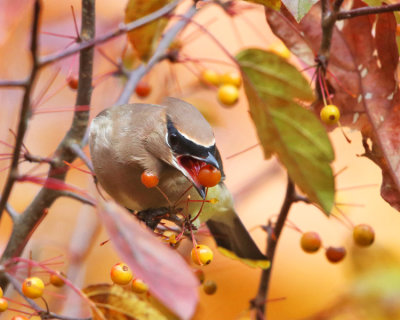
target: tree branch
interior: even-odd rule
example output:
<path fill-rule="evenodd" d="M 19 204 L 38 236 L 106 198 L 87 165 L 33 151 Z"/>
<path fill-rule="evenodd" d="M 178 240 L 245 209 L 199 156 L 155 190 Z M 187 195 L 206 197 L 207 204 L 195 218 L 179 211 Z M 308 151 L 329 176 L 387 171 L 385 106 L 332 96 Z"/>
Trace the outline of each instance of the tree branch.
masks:
<path fill-rule="evenodd" d="M 40 61 L 40 66 L 44 66 L 51 63 L 62 59 L 72 55 L 82 50 L 90 48 L 108 41 L 128 32 L 139 27 L 149 23 L 164 16 L 172 11 L 179 4 L 181 0 L 175 0 L 158 10 L 144 17 L 134 21 L 128 24 L 121 24 L 117 30 L 107 33 L 95 39 L 88 41 L 84 41 L 76 47 L 65 50 L 59 53 L 54 54 L 43 57 Z"/>
<path fill-rule="evenodd" d="M 183 16 L 181 20 L 179 21 L 165 33 L 158 46 L 154 54 L 145 66 L 144 63 L 134 70 L 129 74 L 128 80 L 120 96 L 114 105 L 120 105 L 128 103 L 133 91 L 134 91 L 137 84 L 144 75 L 149 72 L 154 65 L 166 58 L 165 52 L 173 41 L 179 32 L 187 26 L 191 19 L 198 11 L 194 3 L 187 11 Z"/>
<path fill-rule="evenodd" d="M 38 61 L 37 55 L 39 31 L 39 25 L 41 6 L 40 0 L 36 0 L 34 6 L 31 36 L 31 40 L 30 51 L 32 63 L 31 72 L 26 84 L 19 118 L 19 122 L 11 164 L 6 182 L 3 189 L 0 201 L 0 219 L 7 203 L 15 182 L 18 177 L 18 165 L 24 137 L 27 130 L 29 119 L 31 115 L 31 100 L 30 98 L 39 68 L 37 61 Z"/>
<path fill-rule="evenodd" d="M 264 320 L 266 312 L 267 299 L 270 282 L 271 275 L 275 253 L 280 236 L 284 226 L 292 204 L 297 201 L 297 197 L 294 185 L 290 178 L 288 177 L 287 187 L 286 192 L 285 198 L 280 211 L 277 222 L 273 224 L 269 221 L 267 229 L 268 229 L 267 244 L 267 257 L 271 263 L 271 267 L 262 271 L 259 287 L 257 295 L 251 302 L 252 308 L 257 309 L 257 320 Z"/>
<path fill-rule="evenodd" d="M 26 87 L 27 85 L 27 81 L 25 80 L 0 80 L 0 88 L 3 87 Z"/>
<path fill-rule="evenodd" d="M 340 20 L 353 18 L 358 16 L 374 14 L 378 14 L 388 12 L 400 11 L 400 3 L 395 3 L 397 4 L 386 5 L 374 7 L 364 7 L 350 10 L 346 11 L 340 11 L 337 15 L 337 20 Z"/>
<path fill-rule="evenodd" d="M 19 217 L 13 227 L 12 234 L 0 260 L 3 263 L 13 257 L 21 255 L 26 244 L 35 229 L 46 215 L 47 210 L 60 195 L 59 191 L 46 188 L 41 188 L 39 192 L 31 203 Z M 71 126 L 69 130 L 57 148 L 54 159 L 48 174 L 48 178 L 57 179 L 64 181 L 68 170 L 65 166 L 64 161 L 71 163 L 76 157 L 69 147 L 72 143 L 80 143 L 85 134 L 89 117 L 89 111 L 79 111 L 76 108 Z M 76 102 L 76 106 L 83 105 L 90 105 L 92 88 L 92 73 L 94 49 L 88 48 L 81 51 L 80 55 L 79 78 L 79 82 Z M 82 0 L 82 19 L 81 36 L 85 41 L 89 41 L 94 38 L 95 26 L 95 0 Z M 0 279 L 0 284 L 2 288 L 6 287 L 9 281 L 3 275 Z M 0 200 L 5 203 L 7 199 L 3 198 Z M 35 45 L 31 47 L 36 50 L 37 46 Z M 11 178 L 16 172 L 12 171 Z M 59 170 L 64 167 L 67 170 Z M 38 60 L 35 57 L 34 61 Z"/>

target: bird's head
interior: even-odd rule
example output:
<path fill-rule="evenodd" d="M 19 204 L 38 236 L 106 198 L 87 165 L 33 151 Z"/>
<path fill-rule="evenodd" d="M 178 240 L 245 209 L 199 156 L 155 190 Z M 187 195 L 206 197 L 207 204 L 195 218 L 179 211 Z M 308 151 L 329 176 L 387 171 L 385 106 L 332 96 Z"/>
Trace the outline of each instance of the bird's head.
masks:
<path fill-rule="evenodd" d="M 215 144 L 215 140 L 213 131 L 210 125 L 200 112 L 192 105 L 179 99 L 171 98 L 167 98 L 163 104 L 166 108 L 165 131 L 165 141 L 168 151 L 168 156 L 164 157 L 164 161 L 178 170 L 191 182 L 203 199 L 205 198 L 205 187 L 198 181 L 198 174 L 201 168 L 207 164 L 212 166 L 222 171 L 222 162 Z"/>

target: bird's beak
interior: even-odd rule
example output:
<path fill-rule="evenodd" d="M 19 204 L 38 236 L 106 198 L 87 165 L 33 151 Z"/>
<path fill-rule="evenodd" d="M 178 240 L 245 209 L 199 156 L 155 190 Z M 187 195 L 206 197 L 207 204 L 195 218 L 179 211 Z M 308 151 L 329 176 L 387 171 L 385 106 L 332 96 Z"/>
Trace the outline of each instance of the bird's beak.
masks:
<path fill-rule="evenodd" d="M 185 155 L 176 157 L 176 165 L 177 169 L 181 171 L 189 180 L 197 190 L 202 199 L 205 199 L 206 195 L 206 188 L 198 182 L 198 173 L 202 167 L 208 164 L 213 166 L 219 170 L 220 169 L 220 165 L 218 161 L 215 156 L 209 153 L 206 158 L 199 158 Z"/>

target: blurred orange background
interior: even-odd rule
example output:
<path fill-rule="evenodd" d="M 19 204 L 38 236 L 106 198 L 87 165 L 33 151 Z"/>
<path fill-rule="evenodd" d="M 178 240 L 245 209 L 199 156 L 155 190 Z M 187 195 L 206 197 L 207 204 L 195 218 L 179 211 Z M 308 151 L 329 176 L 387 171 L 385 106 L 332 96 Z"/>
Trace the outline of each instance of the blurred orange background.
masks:
<path fill-rule="evenodd" d="M 398 269 L 400 234 L 400 215 L 379 197 L 379 187 L 381 179 L 380 170 L 369 160 L 359 156 L 363 151 L 359 133 L 346 131 L 353 142 L 347 143 L 339 129 L 330 134 L 337 155 L 333 165 L 335 173 L 347 168 L 337 176 L 337 204 L 354 224 L 369 223 L 376 231 L 376 242 L 371 248 L 356 250 L 351 243 L 352 230 L 333 218 L 329 219 L 315 207 L 303 204 L 294 204 L 288 219 L 304 231 L 318 231 L 325 246 L 345 246 L 349 254 L 343 262 L 333 265 L 326 260 L 323 251 L 310 255 L 303 252 L 299 244 L 301 234 L 286 227 L 280 240 L 274 265 L 268 305 L 268 320 L 306 319 L 323 310 L 333 306 L 352 291 L 359 274 L 374 270 L 384 270 L 390 266 Z M 217 101 L 215 90 L 201 86 L 197 77 L 190 71 L 200 67 L 212 68 L 219 72 L 233 70 L 234 66 L 213 41 L 194 26 L 189 26 L 180 36 L 184 46 L 182 50 L 188 57 L 199 60 L 197 67 L 193 64 L 184 65 L 163 63 L 155 67 L 147 77 L 152 86 L 153 93 L 143 101 L 132 95 L 132 102 L 159 102 L 162 97 L 167 95 L 180 97 L 196 105 L 212 122 L 223 159 L 258 142 L 250 117 L 245 94 L 241 89 L 239 103 L 231 108 L 222 107 Z M 47 217 L 35 232 L 28 245 L 35 259 L 44 259 L 64 254 L 66 263 L 64 270 L 75 261 L 81 261 L 74 279 L 78 286 L 109 281 L 109 268 L 119 260 L 110 244 L 99 246 L 107 237 L 103 230 L 93 233 L 89 254 L 82 259 L 80 249 L 86 235 L 97 229 L 96 215 L 92 209 L 68 199 L 59 199 L 51 209 Z M 265 247 L 266 234 L 258 227 L 278 213 L 285 193 L 286 175 L 275 159 L 264 160 L 260 147 L 224 161 L 227 183 L 235 198 L 237 210 L 259 245 Z M 255 296 L 261 272 L 219 255 L 215 249 L 216 257 L 211 265 L 204 267 L 206 278 L 217 281 L 218 289 L 216 295 L 208 296 L 200 292 L 200 303 L 194 319 L 237 319 L 248 314 L 249 300 Z M 266 49 L 279 42 L 267 27 L 262 7 L 243 3 L 240 13 L 233 19 L 216 6 L 208 6 L 196 16 L 195 20 L 205 25 L 233 55 L 243 47 L 258 47 Z M 32 1 L 1 1 L 4 19 L 0 19 L 0 79 L 24 79 L 29 69 L 28 42 Z M 71 123 L 72 111 L 60 113 L 51 112 L 33 116 L 25 142 L 32 154 L 45 155 L 52 153 Z M 59 68 L 59 74 L 49 90 L 50 94 L 63 86 L 65 87 L 40 107 L 53 109 L 73 106 L 76 92 L 65 86 L 68 73 L 77 74 L 78 58 L 70 57 L 55 64 L 42 71 L 33 96 L 40 92 Z M 80 1 L 45 1 L 43 3 L 42 31 L 75 36 L 70 6 L 74 7 L 79 21 Z M 0 89 L 0 139 L 12 144 L 13 140 L 9 127 L 15 130 L 22 96 L 20 89 Z M 96 5 L 98 35 L 116 28 L 123 19 L 125 0 L 111 1 L 99 0 Z M 95 86 L 92 102 L 92 117 L 115 102 L 124 85 L 121 79 L 109 77 Z M 22 211 L 34 197 L 39 187 L 24 183 L 17 185 L 12 194 L 11 203 L 17 211 Z M 40 38 L 42 54 L 58 51 L 67 45 L 70 40 L 43 34 Z M 68 176 L 68 182 L 96 194 L 90 177 L 73 169 Z M 100 47 L 117 62 L 120 58 L 127 38 L 123 36 Z M 96 78 L 114 69 L 97 51 L 94 72 Z M 5 216 L 1 224 L 0 247 L 4 248 L 11 229 L 9 218 Z M 389 313 L 383 308 L 375 314 L 366 313 L 362 319 L 396 319 L 398 313 Z M 66 301 L 63 314 L 74 316 L 80 309 L 74 310 L 76 299 Z M 356 312 L 352 311 L 336 319 L 361 319 Z M 180 249 L 186 256 L 191 248 L 188 241 Z M 399 301 L 400 293 L 396 291 L 390 308 Z M 0 153 L 9 153 L 10 149 L 0 144 Z M 0 175 L 0 183 L 4 183 L 7 174 L 4 170 Z M 54 298 L 51 303 L 62 305 L 63 300 Z M 212 63 L 204 58 L 211 58 L 225 63 Z M 182 13 L 189 4 L 186 0 L 180 9 Z M 2 160 L 0 169 L 7 166 L 7 161 Z M 12 318 L 8 312 L 1 319 Z M 358 187 L 350 190 L 340 190 L 352 186 Z M 323 319 L 335 319 L 330 314 Z M 32 166 L 24 164 L 23 171 Z M 37 172 L 47 172 L 44 167 Z M 298 63 L 293 56 L 290 61 Z M 207 243 L 214 245 L 210 238 Z"/>

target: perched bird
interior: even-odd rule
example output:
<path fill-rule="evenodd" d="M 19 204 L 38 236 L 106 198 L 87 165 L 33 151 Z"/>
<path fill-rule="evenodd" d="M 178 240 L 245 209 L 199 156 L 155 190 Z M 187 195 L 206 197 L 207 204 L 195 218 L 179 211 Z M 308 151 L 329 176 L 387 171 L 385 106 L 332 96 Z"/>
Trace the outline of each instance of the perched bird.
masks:
<path fill-rule="evenodd" d="M 221 158 L 218 151 L 211 126 L 197 109 L 187 102 L 174 98 L 167 98 L 161 105 L 147 104 L 128 104 L 112 107 L 101 112 L 91 123 L 89 141 L 91 156 L 96 177 L 102 187 L 115 201 L 129 209 L 144 214 L 152 214 L 160 208 L 187 208 L 193 218 L 201 208 L 201 202 L 191 202 L 187 205 L 188 194 L 194 200 L 206 199 L 218 199 L 216 203 L 204 202 L 198 221 L 206 223 L 218 246 L 224 254 L 241 259 L 252 265 L 268 267 L 269 263 L 258 248 L 235 212 L 231 194 L 222 181 L 224 177 Z M 220 170 L 222 174 L 221 182 L 207 190 L 198 180 L 198 171 L 204 164 L 208 164 Z M 142 172 L 158 177 L 158 188 L 147 188 L 141 181 Z"/>

